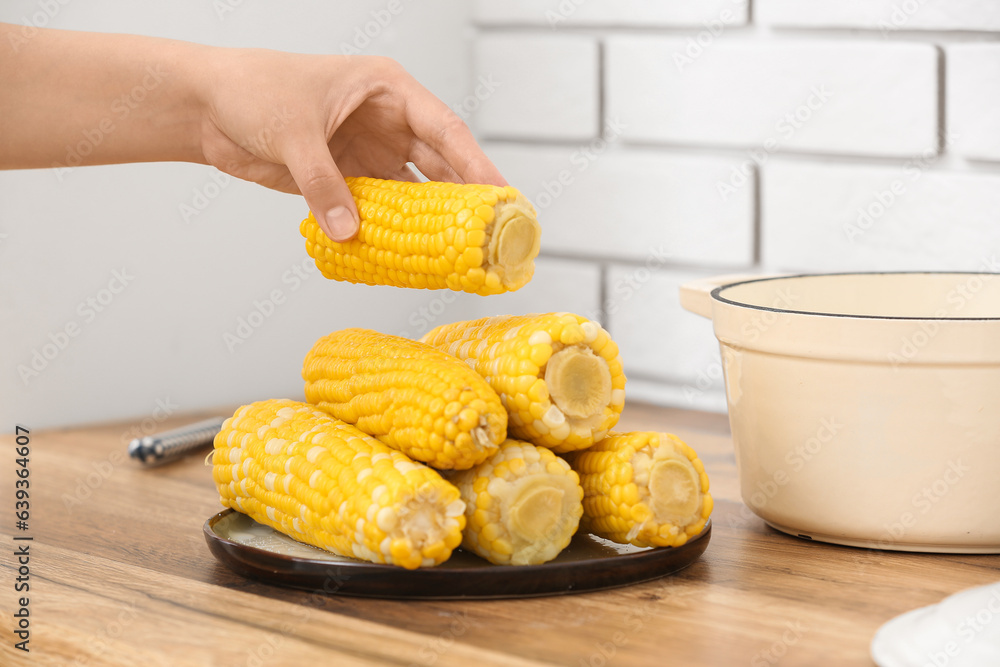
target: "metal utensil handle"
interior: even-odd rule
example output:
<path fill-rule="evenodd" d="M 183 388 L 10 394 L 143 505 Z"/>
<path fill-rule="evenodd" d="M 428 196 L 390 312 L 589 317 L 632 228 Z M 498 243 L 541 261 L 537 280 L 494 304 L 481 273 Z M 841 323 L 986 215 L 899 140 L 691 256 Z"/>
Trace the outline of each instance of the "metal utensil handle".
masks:
<path fill-rule="evenodd" d="M 220 417 L 202 421 L 158 434 L 134 439 L 129 443 L 128 452 L 130 457 L 146 464 L 155 464 L 179 457 L 192 450 L 212 443 L 215 436 L 221 429 L 226 418 Z"/>

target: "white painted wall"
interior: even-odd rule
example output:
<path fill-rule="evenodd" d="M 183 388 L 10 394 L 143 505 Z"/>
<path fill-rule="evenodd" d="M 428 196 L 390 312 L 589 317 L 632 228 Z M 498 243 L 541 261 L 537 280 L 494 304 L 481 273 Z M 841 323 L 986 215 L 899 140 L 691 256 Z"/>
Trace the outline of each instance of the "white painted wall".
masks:
<path fill-rule="evenodd" d="M 333 283 L 314 273 L 294 274 L 310 268 L 297 225 L 307 211 L 304 200 L 234 179 L 216 183 L 219 173 L 208 167 L 185 164 L 141 164 L 75 169 L 60 180 L 52 170 L 0 171 L 0 424 L 40 427 L 152 415 L 160 401 L 180 412 L 271 397 L 301 396 L 300 363 L 314 339 L 344 326 L 366 326 L 388 331 L 412 330 L 411 315 L 434 300 L 434 294 Z M 383 27 L 374 22 L 388 5 L 387 0 L 268 2 L 261 0 L 178 0 L 168 3 L 138 3 L 125 0 L 96 0 L 87 2 L 6 0 L 0 7 L 0 20 L 59 28 L 157 35 L 219 45 L 264 47 L 303 52 L 340 52 L 344 43 L 361 47 L 361 52 L 395 57 L 427 87 L 452 106 L 461 104 L 468 92 L 470 40 L 467 5 L 462 0 L 402 1 L 403 10 Z M 223 337 L 258 308 L 272 312 L 246 341 L 230 349 Z M 30 368 L 35 352 L 53 357 L 35 361 L 41 372 L 22 379 L 17 367 Z M 185 222 L 180 205 L 204 206 L 204 210 Z M 100 312 L 86 304 L 88 299 L 104 299 Z M 282 301 L 273 307 L 265 304 L 274 294 Z M 114 279 L 118 270 L 128 284 Z"/>

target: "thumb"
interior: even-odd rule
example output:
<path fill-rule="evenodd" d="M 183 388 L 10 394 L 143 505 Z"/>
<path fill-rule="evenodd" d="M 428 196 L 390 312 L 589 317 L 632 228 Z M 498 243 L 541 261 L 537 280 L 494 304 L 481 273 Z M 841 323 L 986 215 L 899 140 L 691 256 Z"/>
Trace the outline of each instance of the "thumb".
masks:
<path fill-rule="evenodd" d="M 356 235 L 359 227 L 359 215 L 352 195 L 325 142 L 318 140 L 291 146 L 288 154 L 285 158 L 287 168 L 322 230 L 331 240 L 339 242 L 348 241 Z"/>

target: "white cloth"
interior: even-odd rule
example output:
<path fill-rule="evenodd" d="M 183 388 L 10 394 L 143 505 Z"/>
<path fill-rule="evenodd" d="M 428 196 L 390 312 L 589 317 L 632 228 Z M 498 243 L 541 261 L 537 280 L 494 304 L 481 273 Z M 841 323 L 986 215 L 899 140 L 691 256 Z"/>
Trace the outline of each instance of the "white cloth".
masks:
<path fill-rule="evenodd" d="M 1000 582 L 964 590 L 950 596 L 936 604 L 910 611 L 888 621 L 876 632 L 871 645 L 871 657 L 881 667 L 1000 667 Z"/>

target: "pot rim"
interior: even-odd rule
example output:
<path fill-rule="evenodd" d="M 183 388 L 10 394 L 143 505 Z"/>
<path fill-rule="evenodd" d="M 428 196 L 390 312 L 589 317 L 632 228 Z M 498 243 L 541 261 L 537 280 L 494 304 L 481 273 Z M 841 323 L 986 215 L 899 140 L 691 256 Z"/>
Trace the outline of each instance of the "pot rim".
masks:
<path fill-rule="evenodd" d="M 710 294 L 712 299 L 739 308 L 777 313 L 851 319 L 909 321 L 995 322 L 1000 322 L 1000 317 L 944 317 L 890 316 L 823 312 L 787 309 L 751 304 L 726 298 L 720 294 L 730 288 L 746 284 L 780 280 L 837 276 L 915 275 L 968 275 L 1000 277 L 1000 273 L 984 271 L 850 271 L 846 272 L 808 273 L 773 276 L 744 280 L 719 286 L 713 289 Z"/>

